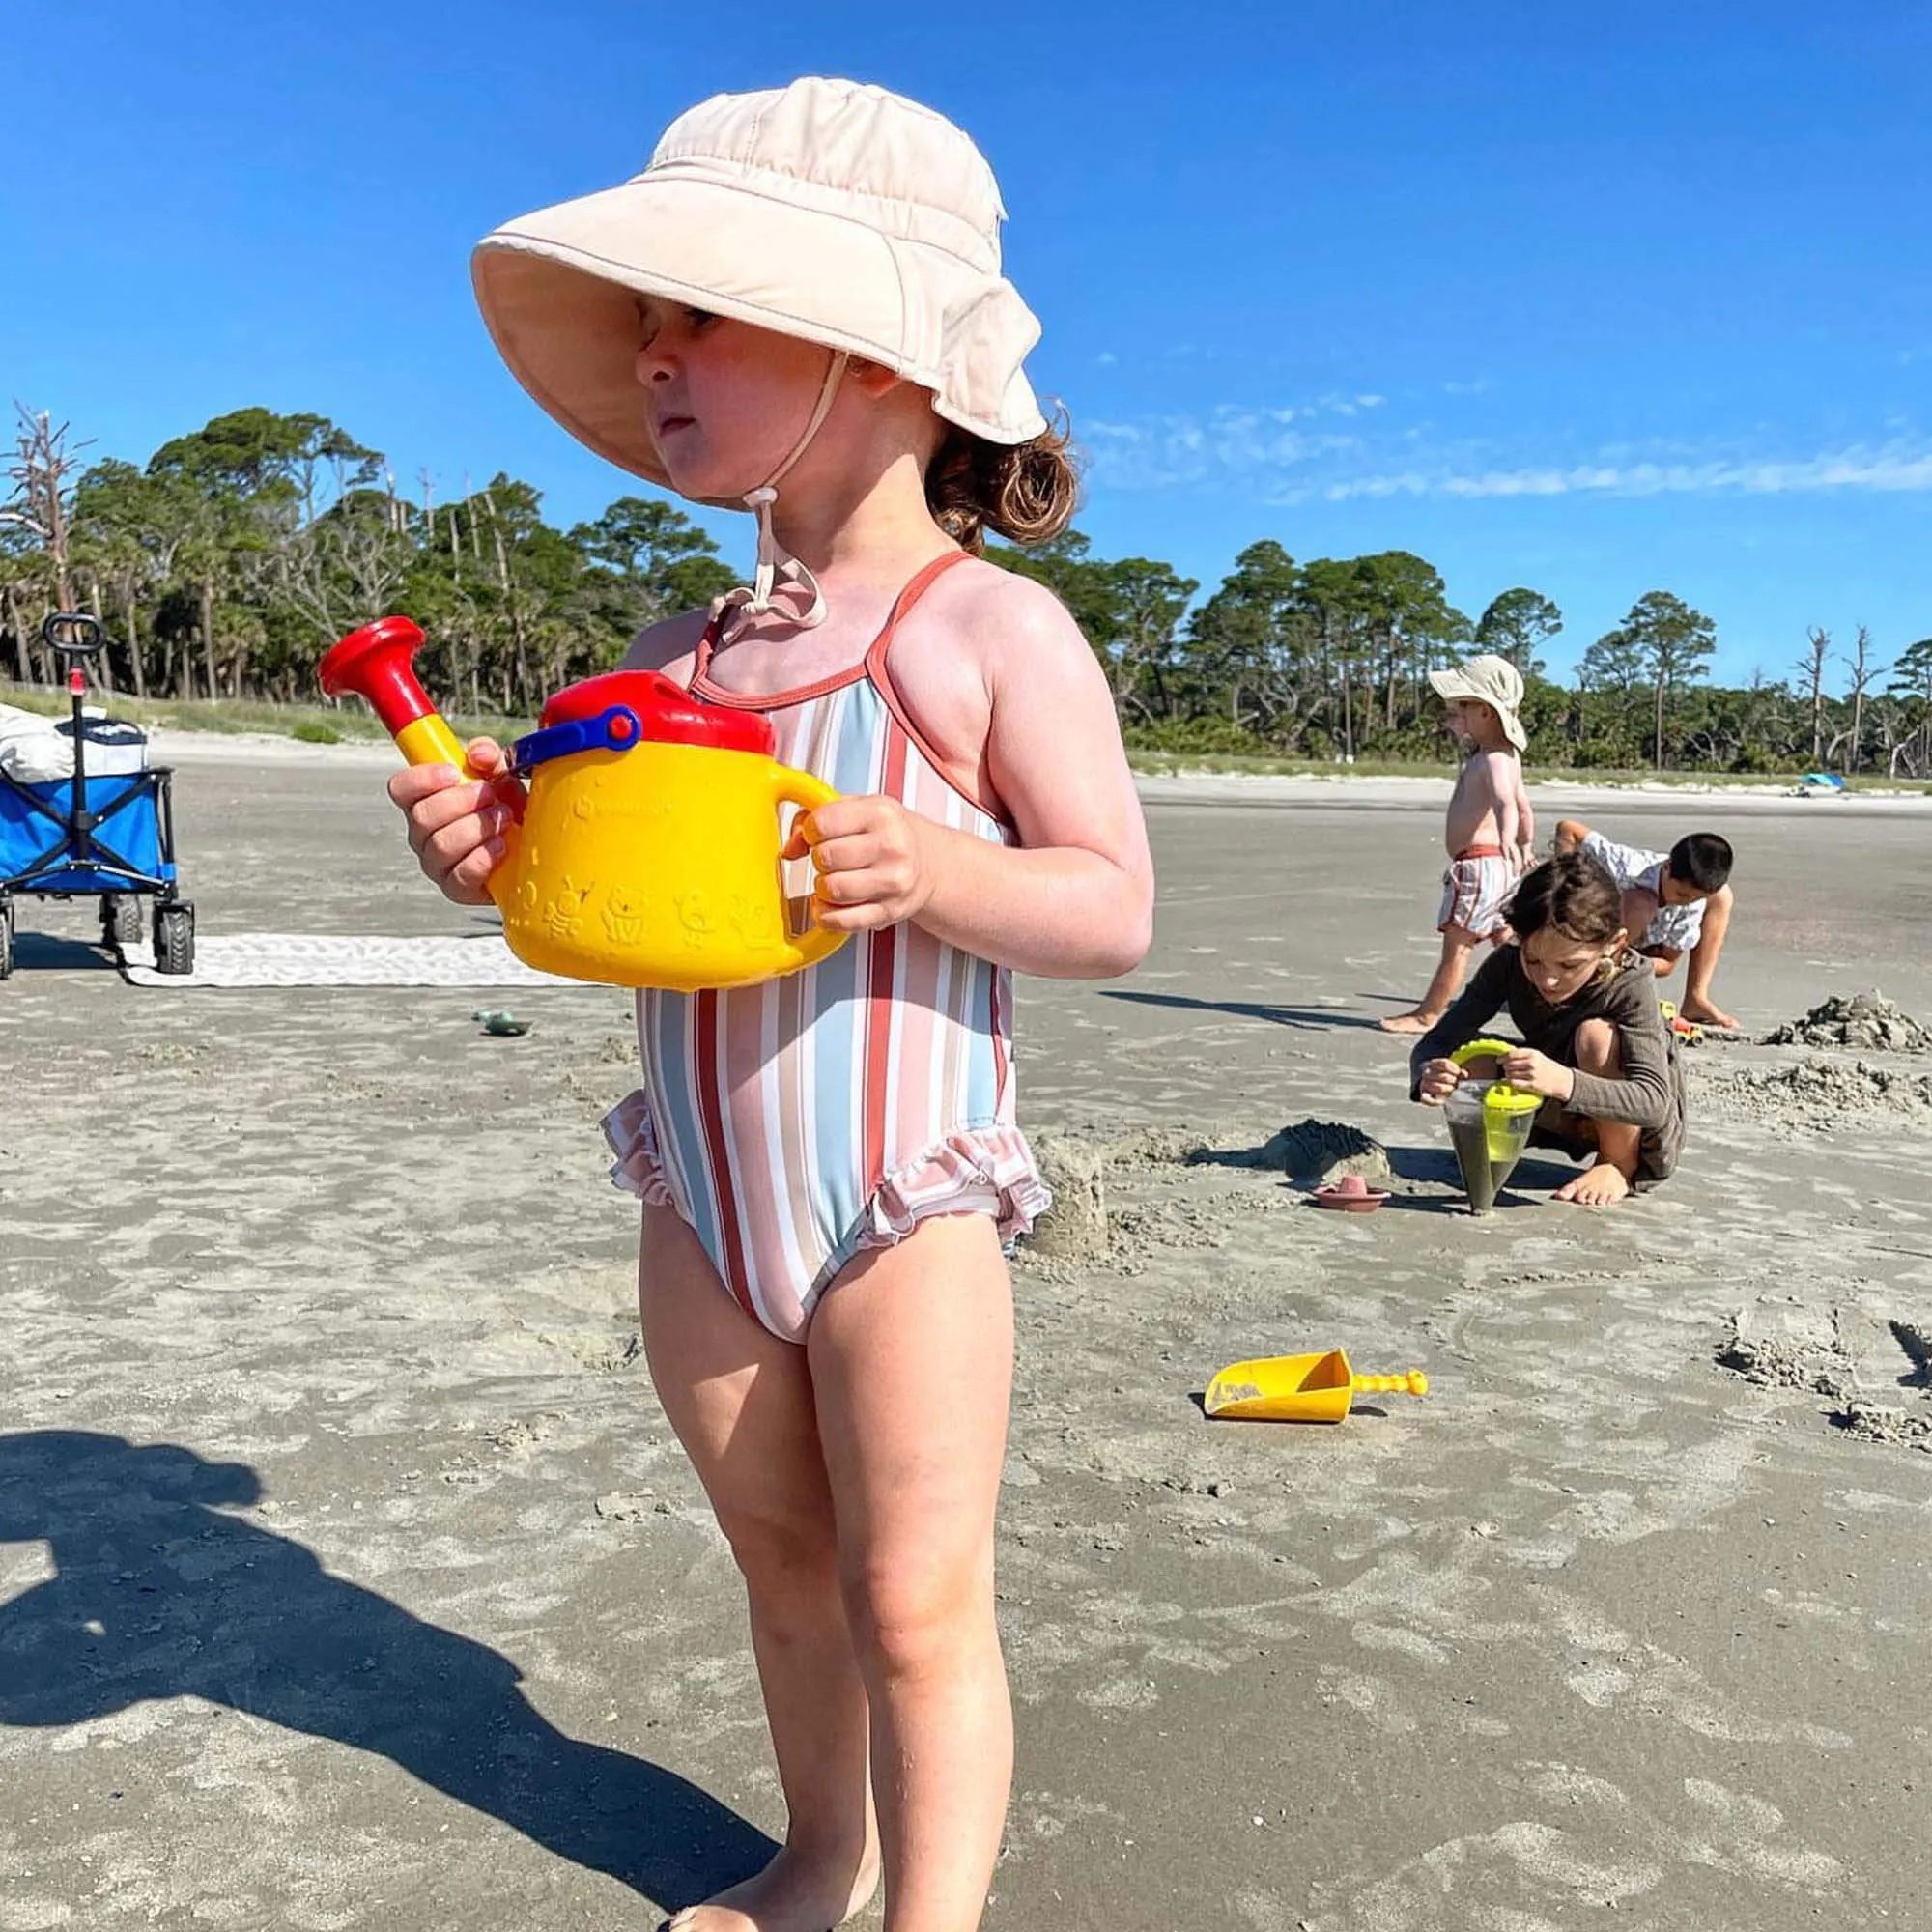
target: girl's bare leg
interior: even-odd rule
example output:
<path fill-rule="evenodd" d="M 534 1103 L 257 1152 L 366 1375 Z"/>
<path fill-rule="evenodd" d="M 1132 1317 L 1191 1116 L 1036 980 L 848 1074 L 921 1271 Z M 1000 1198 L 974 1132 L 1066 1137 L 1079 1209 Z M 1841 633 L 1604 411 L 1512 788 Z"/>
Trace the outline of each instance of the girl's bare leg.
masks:
<path fill-rule="evenodd" d="M 1450 926 L 1441 931 L 1442 951 L 1436 972 L 1421 1000 L 1408 1012 L 1383 1017 L 1378 1023 L 1382 1030 L 1403 1035 L 1418 1035 L 1430 1030 L 1461 990 L 1477 938 L 1460 927 Z"/>
<path fill-rule="evenodd" d="M 864 1253 L 818 1304 L 808 1338 L 822 1440 L 836 1507 L 849 1623 L 870 1697 L 873 1777 L 886 1876 L 886 1932 L 968 1932 L 979 1926 L 1004 1827 L 1011 1772 L 1011 1714 L 994 1614 L 994 1518 L 1004 1453 L 1014 1349 L 1011 1293 L 993 1221 L 980 1213 L 929 1218 L 897 1247 Z"/>
<path fill-rule="evenodd" d="M 1551 1199 L 1592 1207 L 1609 1206 L 1629 1195 L 1639 1161 L 1641 1129 L 1632 1124 L 1597 1120 L 1590 1123 L 1598 1150 L 1594 1163 L 1583 1174 L 1557 1190 Z M 1610 1079 L 1622 1077 L 1622 1059 L 1614 1027 L 1600 1018 L 1584 1021 L 1575 1033 L 1577 1069 Z"/>
<path fill-rule="evenodd" d="M 775 1337 L 732 1300 L 693 1232 L 668 1208 L 645 1208 L 639 1295 L 647 1360 L 664 1407 L 697 1471 L 747 1583 L 753 1642 L 789 1821 L 783 1849 L 763 1872 L 672 1919 L 675 1932 L 827 1932 L 856 1912 L 875 1889 L 880 1863 L 868 1795 L 867 1697 L 852 1646 L 839 1579 L 835 1525 L 805 1349 Z"/>

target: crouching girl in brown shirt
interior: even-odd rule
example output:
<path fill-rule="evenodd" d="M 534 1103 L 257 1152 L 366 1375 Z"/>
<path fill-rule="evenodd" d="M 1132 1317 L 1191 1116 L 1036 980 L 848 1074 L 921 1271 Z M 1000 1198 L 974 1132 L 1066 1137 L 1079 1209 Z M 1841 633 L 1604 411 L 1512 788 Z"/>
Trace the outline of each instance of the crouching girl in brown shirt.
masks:
<path fill-rule="evenodd" d="M 1527 873 L 1518 887 L 1508 919 L 1518 943 L 1495 949 L 1458 999 L 1416 1046 L 1411 1057 L 1412 1098 L 1438 1106 L 1463 1077 L 1501 1076 L 1547 1098 L 1530 1140 L 1592 1161 L 1586 1172 L 1558 1190 L 1553 1198 L 1597 1208 L 1667 1179 L 1677 1164 L 1686 1132 L 1684 1081 L 1675 1037 L 1660 1013 L 1651 963 L 1630 950 L 1618 887 L 1599 861 L 1580 850 L 1554 857 Z M 1493 1015 L 1505 1008 L 1525 1044 L 1505 1057 L 1459 1068 L 1447 1056 L 1483 1034 Z"/>

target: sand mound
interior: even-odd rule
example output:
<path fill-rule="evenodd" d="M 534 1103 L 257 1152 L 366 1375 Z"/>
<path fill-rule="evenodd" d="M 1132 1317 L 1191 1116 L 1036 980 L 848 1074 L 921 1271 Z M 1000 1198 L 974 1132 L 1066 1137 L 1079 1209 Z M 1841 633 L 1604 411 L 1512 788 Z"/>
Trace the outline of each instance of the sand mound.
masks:
<path fill-rule="evenodd" d="M 1277 1208 L 1294 1200 L 1277 1184 L 1207 1183 L 1187 1170 L 1224 1167 L 1251 1176 L 1287 1177 L 1297 1187 L 1313 1187 L 1354 1174 L 1381 1182 L 1393 1174 L 1384 1146 L 1353 1123 L 1309 1120 L 1280 1128 L 1256 1144 L 1254 1127 L 1143 1127 L 1122 1132 L 1035 1132 L 1029 1142 L 1055 1201 L 1023 1244 L 1030 1259 L 1055 1264 L 1101 1264 L 1133 1270 L 1156 1250 L 1218 1245 L 1230 1215 Z"/>
<path fill-rule="evenodd" d="M 1920 1386 L 1932 1389 L 1932 1329 L 1925 1325 L 1894 1318 L 1888 1321 L 1888 1327 L 1892 1337 L 1912 1364 L 1914 1373 Z"/>
<path fill-rule="evenodd" d="M 1834 996 L 1797 1019 L 1763 1036 L 1763 1044 L 1862 1048 L 1868 1050 L 1918 1053 L 1932 1052 L 1932 1033 L 1875 990 L 1849 996 Z"/>
<path fill-rule="evenodd" d="M 1109 1249 L 1106 1176 L 1110 1150 L 1106 1144 L 1066 1134 L 1043 1133 L 1033 1136 L 1030 1144 L 1054 1201 L 1051 1208 L 1037 1222 L 1028 1241 L 1032 1253 L 1082 1264 L 1105 1259 Z"/>
<path fill-rule="evenodd" d="M 1836 1340 L 1811 1342 L 1788 1336 L 1755 1336 L 1748 1333 L 1744 1315 L 1732 1317 L 1726 1336 L 1716 1350 L 1716 1362 L 1757 1387 L 1794 1389 L 1823 1394 L 1841 1401 L 1851 1396 L 1854 1385 L 1851 1362 Z"/>
<path fill-rule="evenodd" d="M 1752 1334 L 1748 1308 L 1734 1314 L 1715 1353 L 1717 1363 L 1756 1387 L 1822 1394 L 1835 1406 L 1826 1411 L 1833 1425 L 1857 1440 L 1877 1444 L 1917 1448 L 1932 1454 L 1932 1406 L 1918 1405 L 1911 1408 L 1874 1400 L 1861 1392 L 1860 1376 L 1846 1346 L 1839 1311 L 1833 1309 L 1829 1333 Z M 1921 1379 L 1927 1373 L 1928 1336 L 1919 1325 L 1893 1319 L 1886 1324 Z"/>
<path fill-rule="evenodd" d="M 1700 1101 L 1715 1113 L 1765 1125 L 1797 1128 L 1826 1128 L 1848 1115 L 1879 1115 L 1910 1120 L 1932 1112 L 1932 1076 L 1904 1074 L 1861 1061 L 1850 1063 L 1809 1060 L 1791 1065 L 1745 1069 L 1709 1078 L 1697 1089 Z"/>
<path fill-rule="evenodd" d="M 1284 1173 L 1298 1185 L 1324 1185 L 1351 1173 L 1375 1181 L 1389 1177 L 1392 1171 L 1385 1147 L 1354 1124 L 1309 1119 L 1282 1127 L 1260 1146 L 1235 1150 L 1202 1147 L 1184 1156 L 1193 1164 L 1211 1164 Z"/>
<path fill-rule="evenodd" d="M 1911 1413 L 1897 1407 L 1861 1399 L 1850 1401 L 1833 1419 L 1847 1433 L 1862 1440 L 1890 1445 L 1918 1447 L 1932 1453 L 1932 1416 Z"/>

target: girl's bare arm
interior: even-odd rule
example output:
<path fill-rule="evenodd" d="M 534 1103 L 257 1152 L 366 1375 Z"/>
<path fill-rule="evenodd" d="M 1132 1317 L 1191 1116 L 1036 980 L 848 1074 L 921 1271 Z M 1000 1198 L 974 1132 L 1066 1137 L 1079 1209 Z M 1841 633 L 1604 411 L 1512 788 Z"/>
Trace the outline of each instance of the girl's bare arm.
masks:
<path fill-rule="evenodd" d="M 961 753 L 1018 833 L 1018 845 L 1003 846 L 914 815 L 888 799 L 845 799 L 813 810 L 798 845 L 809 839 L 819 867 L 819 919 L 833 928 L 867 929 L 909 918 L 946 941 L 999 963 L 1045 977 L 1111 977 L 1129 971 L 1143 958 L 1151 937 L 1153 878 L 1144 818 L 1127 762 L 1107 680 L 1091 647 L 1058 600 L 1027 580 L 987 571 L 958 586 L 964 594 L 949 612 L 948 655 L 974 671 L 976 700 L 946 716 L 935 749 Z"/>

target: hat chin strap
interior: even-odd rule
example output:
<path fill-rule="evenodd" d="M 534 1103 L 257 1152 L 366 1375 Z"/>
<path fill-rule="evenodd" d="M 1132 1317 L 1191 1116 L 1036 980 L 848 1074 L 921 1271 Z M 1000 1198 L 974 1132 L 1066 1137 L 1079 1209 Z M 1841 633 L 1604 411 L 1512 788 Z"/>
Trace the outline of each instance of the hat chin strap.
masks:
<path fill-rule="evenodd" d="M 822 591 L 811 570 L 780 547 L 774 530 L 774 510 L 778 497 L 777 485 L 801 459 L 829 413 L 850 356 L 845 352 L 834 352 L 810 416 L 795 445 L 763 484 L 745 494 L 741 501 L 755 514 L 757 535 L 756 561 L 753 585 L 738 585 L 712 602 L 712 618 L 728 620 L 727 611 L 755 617 L 777 610 L 802 629 L 814 628 L 824 621 L 826 607 Z"/>

